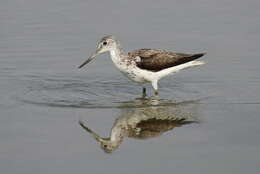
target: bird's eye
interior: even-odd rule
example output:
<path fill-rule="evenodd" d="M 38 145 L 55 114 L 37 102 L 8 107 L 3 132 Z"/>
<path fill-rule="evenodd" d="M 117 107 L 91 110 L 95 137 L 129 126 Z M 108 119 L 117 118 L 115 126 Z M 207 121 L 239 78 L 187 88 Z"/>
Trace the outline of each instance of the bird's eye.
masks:
<path fill-rule="evenodd" d="M 104 43 L 103 41 L 103 45 L 107 45 L 107 44 L 106 40 Z"/>

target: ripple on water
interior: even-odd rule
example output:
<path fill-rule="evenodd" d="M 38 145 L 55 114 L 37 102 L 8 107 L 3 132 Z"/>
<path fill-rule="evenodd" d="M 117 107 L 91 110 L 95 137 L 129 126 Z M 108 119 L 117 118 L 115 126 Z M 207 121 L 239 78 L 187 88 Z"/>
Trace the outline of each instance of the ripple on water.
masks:
<path fill-rule="evenodd" d="M 110 80 L 100 78 L 92 79 L 87 79 L 80 77 L 63 77 L 59 76 L 46 78 L 38 76 L 33 77 L 29 77 L 27 85 L 27 91 L 21 96 L 19 96 L 18 100 L 27 103 L 38 105 L 56 107 L 84 108 L 110 108 L 133 107 L 140 107 L 152 105 L 171 105 L 176 104 L 177 101 L 155 98 L 143 99 L 138 102 L 131 100 L 139 97 L 140 91 L 140 86 L 134 83 L 129 83 L 129 81 L 123 80 L 112 81 Z"/>

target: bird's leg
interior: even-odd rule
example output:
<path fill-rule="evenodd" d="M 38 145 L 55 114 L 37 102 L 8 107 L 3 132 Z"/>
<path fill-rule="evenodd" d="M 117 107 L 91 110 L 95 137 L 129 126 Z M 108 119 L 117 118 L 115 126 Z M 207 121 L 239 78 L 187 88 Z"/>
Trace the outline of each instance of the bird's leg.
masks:
<path fill-rule="evenodd" d="M 143 97 L 144 99 L 147 95 L 146 92 L 146 88 L 144 86 L 143 88 L 143 93 L 142 91 Z"/>
<path fill-rule="evenodd" d="M 152 80 L 152 84 L 154 91 L 155 94 L 157 97 L 158 93 L 158 80 L 154 80 L 153 82 Z"/>

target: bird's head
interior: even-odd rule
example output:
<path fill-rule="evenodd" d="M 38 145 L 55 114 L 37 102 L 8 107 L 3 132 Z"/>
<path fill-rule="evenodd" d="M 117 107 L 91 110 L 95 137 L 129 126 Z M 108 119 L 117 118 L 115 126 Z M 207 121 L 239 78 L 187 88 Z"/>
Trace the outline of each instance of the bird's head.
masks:
<path fill-rule="evenodd" d="M 108 153 L 112 153 L 114 150 L 118 148 L 119 144 L 119 143 L 112 142 L 110 139 L 111 138 L 102 138 L 102 141 L 101 139 L 99 140 L 101 147 L 104 151 L 104 152 Z"/>
<path fill-rule="evenodd" d="M 113 151 L 119 147 L 121 141 L 111 141 L 111 139 L 109 138 L 105 138 L 101 137 L 96 133 L 85 125 L 84 124 L 82 121 L 79 121 L 80 126 L 93 136 L 96 141 L 99 142 L 101 147 L 104 151 L 104 152 L 109 153 L 113 152 Z"/>
<path fill-rule="evenodd" d="M 119 46 L 119 42 L 114 38 L 116 37 L 109 35 L 111 36 L 106 36 L 101 39 L 98 43 L 95 53 L 91 56 L 84 62 L 78 67 L 81 68 L 92 60 L 98 55 L 103 53 L 108 52 L 112 50 L 117 49 Z"/>

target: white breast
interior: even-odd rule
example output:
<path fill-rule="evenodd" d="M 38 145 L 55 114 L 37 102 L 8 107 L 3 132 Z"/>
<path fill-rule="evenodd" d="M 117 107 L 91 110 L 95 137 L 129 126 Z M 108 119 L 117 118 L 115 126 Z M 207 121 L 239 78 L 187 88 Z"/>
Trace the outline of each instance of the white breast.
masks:
<path fill-rule="evenodd" d="M 131 63 L 130 61 L 125 58 L 120 57 L 119 53 L 113 50 L 114 51 L 110 51 L 111 58 L 116 67 L 127 77 L 132 80 L 136 82 L 143 83 L 151 81 L 149 80 L 147 79 L 149 79 L 151 74 L 150 75 L 148 71 L 144 71 L 136 67 L 135 63 Z"/>

